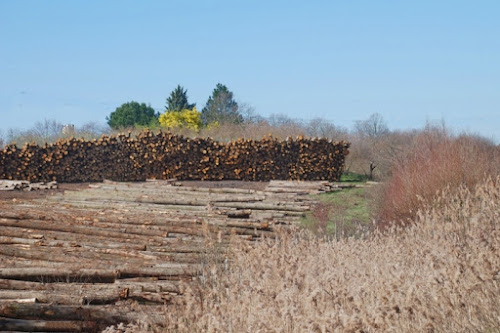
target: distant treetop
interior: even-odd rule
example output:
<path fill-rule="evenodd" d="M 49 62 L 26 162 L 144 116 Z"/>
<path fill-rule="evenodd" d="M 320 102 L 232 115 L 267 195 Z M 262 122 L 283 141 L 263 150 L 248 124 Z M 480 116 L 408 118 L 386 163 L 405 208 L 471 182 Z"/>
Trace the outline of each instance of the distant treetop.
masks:
<path fill-rule="evenodd" d="M 111 128 L 116 129 L 135 126 L 145 126 L 149 125 L 153 121 L 157 120 L 159 114 L 150 106 L 143 103 L 139 104 L 138 102 L 132 101 L 123 104 L 119 107 L 106 118 L 108 124 Z"/>
<path fill-rule="evenodd" d="M 361 121 L 355 121 L 355 128 L 359 135 L 364 136 L 372 137 L 373 138 L 382 136 L 390 132 L 388 127 L 382 115 L 378 113 L 373 113 L 368 119 Z"/>
<path fill-rule="evenodd" d="M 202 111 L 202 119 L 204 124 L 207 125 L 213 123 L 243 123 L 243 118 L 239 111 L 238 103 L 233 98 L 233 94 L 225 85 L 218 83 L 212 93 Z"/>
<path fill-rule="evenodd" d="M 195 103 L 191 104 L 188 103 L 187 89 L 184 89 L 182 86 L 178 85 L 171 93 L 169 97 L 168 97 L 166 101 L 167 103 L 165 107 L 167 111 L 181 111 L 187 109 L 192 109 L 195 107 Z"/>

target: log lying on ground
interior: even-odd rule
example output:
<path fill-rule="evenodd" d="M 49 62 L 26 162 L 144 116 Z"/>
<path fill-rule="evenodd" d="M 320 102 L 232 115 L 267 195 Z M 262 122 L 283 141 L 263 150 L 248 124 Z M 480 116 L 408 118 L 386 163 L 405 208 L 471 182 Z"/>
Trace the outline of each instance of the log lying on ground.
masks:
<path fill-rule="evenodd" d="M 0 330 L 14 332 L 14 331 L 27 332 L 88 332 L 97 330 L 97 325 L 95 322 L 81 321 L 71 321 L 67 320 L 53 321 L 35 320 L 13 319 L 4 318 L 0 317 Z"/>
<path fill-rule="evenodd" d="M 130 279 L 119 279 L 111 283 L 71 283 L 63 282 L 47 283 L 43 282 L 19 280 L 5 279 L 0 279 L 0 290 L 27 290 L 36 291 L 45 290 L 59 292 L 74 292 L 83 290 L 84 292 L 89 291 L 96 293 L 102 290 L 114 289 L 117 290 L 129 289 L 129 292 L 153 292 L 157 291 L 175 293 L 180 293 L 179 281 L 161 280 L 151 277 L 144 281 L 133 281 Z"/>
<path fill-rule="evenodd" d="M 339 190 L 338 185 L 331 182 L 325 181 L 293 181 L 271 180 L 267 186 L 265 190 L 268 193 L 287 194 L 285 193 L 300 194 L 315 194 L 331 192 Z"/>
<path fill-rule="evenodd" d="M 181 247 L 178 253 L 175 247 L 166 247 L 170 252 L 157 253 L 143 250 L 140 251 L 132 250 L 97 248 L 84 244 L 77 246 L 64 247 L 17 244 L 13 244 L 0 247 L 0 254 L 4 256 L 11 256 L 17 258 L 23 258 L 31 260 L 41 260 L 49 262 L 70 263 L 77 261 L 83 265 L 91 265 L 92 263 L 105 265 L 109 262 L 114 262 L 125 261 L 130 264 L 134 263 L 141 264 L 161 262 L 169 262 L 173 261 L 185 263 L 186 262 L 196 262 L 202 249 L 197 252 L 193 248 L 190 253 L 185 251 L 185 247 Z M 57 245 L 62 243 L 56 243 Z"/>
<path fill-rule="evenodd" d="M 21 268 L 0 268 L 0 279 L 12 279 L 34 281 L 68 281 L 103 282 L 113 283 L 119 275 L 118 270 L 108 269 L 109 270 L 101 269 L 87 269 L 79 267 L 60 267 L 56 268 L 38 267 L 25 267 Z"/>
<path fill-rule="evenodd" d="M 122 322 L 133 322 L 143 319 L 144 313 L 150 310 L 157 310 L 157 307 L 145 306 L 139 306 L 137 311 L 132 311 L 126 308 L 122 309 L 118 309 L 110 306 L 59 306 L 47 304 L 29 304 L 15 303 L 10 303 L 0 304 L 0 317 L 12 319 L 35 319 L 44 320 L 50 322 L 57 322 L 62 320 L 92 323 L 96 323 L 110 325 Z"/>
<path fill-rule="evenodd" d="M 83 297 L 69 293 L 59 293 L 52 291 L 42 291 L 20 290 L 0 290 L 0 300 L 4 301 L 4 302 L 9 300 L 14 301 L 18 299 L 33 299 L 37 303 L 48 303 L 70 305 L 80 305 L 85 304 L 84 297 Z M 93 299 L 93 296 L 97 299 L 101 300 L 99 299 L 102 297 L 101 294 L 98 295 L 90 295 L 90 299 Z M 117 297 L 112 300 L 116 301 L 118 299 Z M 105 293 L 103 297 L 107 296 Z M 90 304 L 91 302 L 86 303 Z"/>
<path fill-rule="evenodd" d="M 56 247 L 60 248 L 69 247 L 71 248 L 78 247 L 88 248 L 125 250 L 146 251 L 147 247 L 146 245 L 121 243 L 109 241 L 98 243 L 100 242 L 90 241 L 89 240 L 96 240 L 93 237 L 88 240 L 84 239 L 82 236 L 78 235 L 70 238 L 80 242 L 64 240 L 64 234 L 58 233 L 56 234 L 57 240 L 50 240 L 50 234 L 44 232 L 44 235 L 41 235 L 43 239 L 5 236 L 0 236 L 0 244 L 5 245 L 13 244 L 34 245 L 48 247 Z M 17 235 L 26 237 L 26 230 L 18 230 Z M 2 233 L 6 235 L 11 234 L 10 230 L 4 229 Z M 178 252 L 184 252 L 183 249 L 187 246 L 181 246 L 181 250 Z M 177 248 L 171 248 L 173 253 Z"/>
<path fill-rule="evenodd" d="M 179 193 L 175 193 L 172 197 L 162 195 L 162 193 L 127 193 L 127 191 L 84 191 L 72 192 L 68 191 L 65 195 L 65 198 L 74 199 L 78 199 L 84 201 L 98 201 L 107 200 L 142 203 L 147 203 L 176 206 L 174 205 L 189 206 L 205 206 L 210 203 L 215 202 L 254 202 L 266 200 L 264 196 L 212 196 L 204 194 L 198 198 L 194 198 L 190 195 L 180 195 Z"/>
<path fill-rule="evenodd" d="M 14 301 L 18 302 L 19 299 L 32 300 L 32 302 L 71 305 L 106 304 L 113 304 L 124 299 L 135 300 L 141 302 L 156 302 L 162 304 L 180 293 L 179 283 L 174 280 L 159 280 L 148 282 L 135 282 L 126 280 L 117 280 L 113 283 L 65 283 L 61 282 L 49 283 L 45 283 L 19 280 L 0 279 L 0 302 Z"/>
<path fill-rule="evenodd" d="M 4 220 L 0 219 L 0 226 L 5 226 L 21 228 L 29 228 L 33 229 L 73 233 L 98 236 L 121 239 L 129 239 L 146 240 L 148 239 L 162 241 L 163 238 L 168 236 L 168 232 L 175 232 L 199 234 L 200 230 L 195 230 L 191 228 L 173 227 L 162 232 L 145 230 L 135 233 L 135 231 L 127 232 L 124 229 L 120 230 L 110 230 L 105 228 L 101 228 L 82 225 L 72 225 L 53 222 L 30 220 Z"/>
<path fill-rule="evenodd" d="M 91 305 L 114 304 L 122 300 L 132 300 L 140 302 L 154 303 L 163 304 L 171 300 L 177 296 L 174 293 L 157 290 L 153 291 L 143 291 L 136 289 L 132 290 L 125 288 L 118 290 L 111 288 L 102 288 L 99 290 L 80 290 L 68 291 L 66 290 L 59 292 L 52 290 L 33 291 L 29 290 L 18 290 L 14 291 L 8 290 L 0 290 L 0 302 L 18 302 L 21 300 L 32 300 L 33 303 L 55 304 L 62 305 Z"/>
<path fill-rule="evenodd" d="M 177 278 L 192 276 L 196 274 L 199 270 L 198 265 L 192 264 L 170 263 L 156 264 L 152 266 L 124 265 L 117 265 L 110 269 L 100 269 L 82 268 L 77 264 L 56 268 L 38 267 L 6 268 L 0 268 L 0 279 L 9 279 L 33 281 L 71 281 L 75 282 L 79 281 L 88 282 L 101 282 L 114 283 L 117 278 L 144 277 L 154 277 L 162 279 Z"/>
<path fill-rule="evenodd" d="M 226 208 L 225 207 L 231 208 L 244 209 L 267 210 L 280 211 L 301 212 L 305 212 L 310 210 L 309 206 L 298 205 L 281 203 L 276 204 L 262 203 L 246 203 L 224 202 L 217 202 L 213 204 L 216 207 Z"/>

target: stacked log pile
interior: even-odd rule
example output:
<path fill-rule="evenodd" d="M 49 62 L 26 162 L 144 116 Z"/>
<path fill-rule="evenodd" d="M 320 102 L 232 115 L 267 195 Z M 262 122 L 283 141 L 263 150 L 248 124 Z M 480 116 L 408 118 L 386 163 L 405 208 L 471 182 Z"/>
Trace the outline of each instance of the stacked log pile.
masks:
<path fill-rule="evenodd" d="M 349 145 L 346 141 L 334 142 L 324 139 L 307 139 L 301 138 L 279 141 L 270 137 L 258 141 L 241 139 L 227 143 L 218 142 L 208 138 L 204 139 L 200 138 L 192 139 L 164 132 L 154 133 L 146 130 L 135 137 L 129 135 L 104 136 L 99 139 L 88 141 L 73 138 L 42 146 L 27 144 L 20 148 L 10 144 L 0 151 L 0 179 L 26 180 L 36 182 L 45 181 L 76 182 L 100 181 L 107 179 L 122 181 L 139 181 L 151 178 L 160 179 L 176 178 L 182 180 L 251 180 L 255 181 L 282 180 L 320 180 L 337 181 L 340 177 Z"/>
<path fill-rule="evenodd" d="M 141 183 L 121 183 L 110 181 L 91 185 L 84 191 L 71 191 L 34 201 L 0 202 L 0 331 L 94 331 L 113 324 L 138 320 L 144 313 L 161 314 L 164 309 L 162 305 L 181 295 L 180 283 L 195 283 L 197 273 L 215 248 L 206 245 L 213 241 L 221 254 L 234 237 L 251 242 L 265 235 L 272 235 L 275 230 L 297 223 L 313 203 L 307 193 L 331 190 L 331 184 L 327 182 L 295 182 L 291 185 L 285 182 L 271 182 L 265 191 L 236 188 L 200 188 L 174 185 L 170 182 L 158 180 Z"/>

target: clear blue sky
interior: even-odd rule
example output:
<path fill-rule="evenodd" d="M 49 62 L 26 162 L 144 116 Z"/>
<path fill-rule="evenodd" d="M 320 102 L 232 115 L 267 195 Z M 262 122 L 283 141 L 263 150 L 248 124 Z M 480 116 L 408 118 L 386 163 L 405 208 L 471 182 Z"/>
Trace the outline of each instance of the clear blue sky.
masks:
<path fill-rule="evenodd" d="M 282 113 L 294 118 L 309 119 L 320 116 L 343 126 L 351 126 L 355 120 L 365 119 L 374 112 L 382 113 L 391 129 L 421 128 L 427 121 L 444 121 L 452 128 L 479 133 L 500 141 L 500 0 L 341 1 L 180 1 L 84 1 L 48 0 L 44 1 L 0 0 L 0 129 L 31 127 L 37 120 L 52 119 L 79 125 L 89 121 L 105 122 L 105 117 L 122 103 L 133 100 L 148 103 L 161 111 L 169 94 L 178 83 L 188 89 L 189 99 L 201 109 L 217 82 L 225 83 L 238 100 L 254 106 L 257 112 L 264 116 Z"/>

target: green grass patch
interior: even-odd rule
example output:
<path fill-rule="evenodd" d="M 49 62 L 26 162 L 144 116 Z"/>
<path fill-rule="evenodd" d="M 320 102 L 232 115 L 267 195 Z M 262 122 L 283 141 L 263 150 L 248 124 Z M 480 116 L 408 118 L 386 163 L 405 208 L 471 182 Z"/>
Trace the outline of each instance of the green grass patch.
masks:
<path fill-rule="evenodd" d="M 318 234 L 326 234 L 337 238 L 353 236 L 371 228 L 371 219 L 369 207 L 369 201 L 366 188 L 349 188 L 344 190 L 323 194 L 315 195 L 319 202 L 302 221 L 302 225 L 307 228 Z"/>
<path fill-rule="evenodd" d="M 340 182 L 352 182 L 363 183 L 369 180 L 368 177 L 368 176 L 362 174 L 352 173 L 343 173 L 340 178 Z"/>

